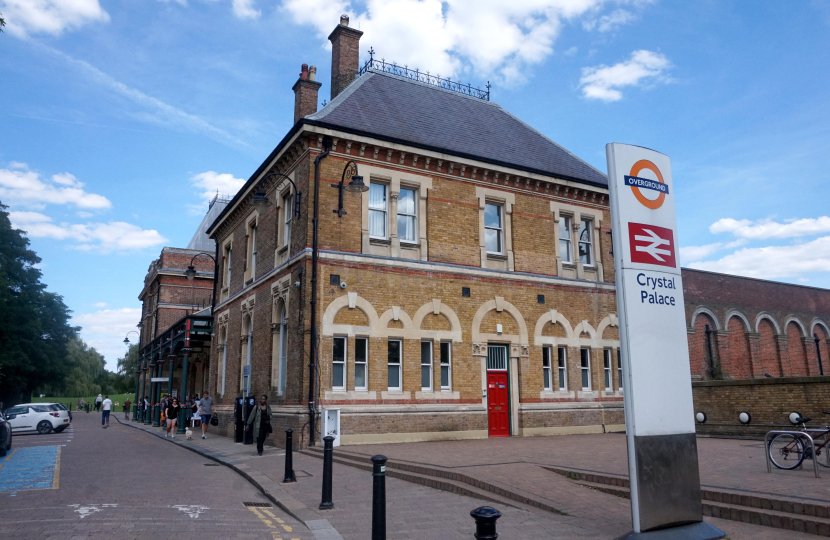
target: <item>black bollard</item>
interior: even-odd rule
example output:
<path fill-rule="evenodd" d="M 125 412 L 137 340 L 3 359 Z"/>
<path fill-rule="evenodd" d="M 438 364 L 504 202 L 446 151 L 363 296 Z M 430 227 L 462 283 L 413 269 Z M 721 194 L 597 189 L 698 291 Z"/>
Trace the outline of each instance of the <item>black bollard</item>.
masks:
<path fill-rule="evenodd" d="M 332 462 L 333 446 L 334 436 L 326 436 L 324 439 L 324 465 L 322 491 L 322 500 L 319 506 L 319 509 L 332 509 L 334 505 L 332 501 Z"/>
<path fill-rule="evenodd" d="M 373 495 L 372 518 L 372 540 L 386 540 L 386 498 L 385 489 L 386 467 L 387 457 L 382 455 L 376 455 L 371 458 L 373 465 Z"/>
<path fill-rule="evenodd" d="M 296 482 L 296 476 L 293 467 L 293 430 L 288 429 L 284 431 L 286 432 L 285 463 L 284 483 Z"/>
<path fill-rule="evenodd" d="M 476 530 L 474 537 L 479 540 L 496 540 L 499 536 L 496 532 L 496 521 L 501 517 L 501 513 L 497 510 L 491 507 L 485 506 L 474 509 L 470 514 L 474 518 L 476 525 Z"/>

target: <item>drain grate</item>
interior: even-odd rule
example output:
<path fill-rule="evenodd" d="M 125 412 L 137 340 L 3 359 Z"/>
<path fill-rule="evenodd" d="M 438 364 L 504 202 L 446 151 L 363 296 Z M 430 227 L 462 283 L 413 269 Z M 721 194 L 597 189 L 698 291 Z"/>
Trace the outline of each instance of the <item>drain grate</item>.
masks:
<path fill-rule="evenodd" d="M 204 466 L 215 467 L 221 466 L 219 465 L 221 464 L 216 463 L 205 463 Z"/>
<path fill-rule="evenodd" d="M 255 502 L 243 502 L 244 506 L 249 507 L 256 507 L 269 508 L 273 506 L 269 503 Z"/>

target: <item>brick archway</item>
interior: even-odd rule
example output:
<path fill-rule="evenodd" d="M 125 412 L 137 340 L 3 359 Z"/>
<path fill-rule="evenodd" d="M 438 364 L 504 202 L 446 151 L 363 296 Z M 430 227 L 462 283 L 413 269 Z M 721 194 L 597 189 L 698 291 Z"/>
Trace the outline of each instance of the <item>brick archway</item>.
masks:
<path fill-rule="evenodd" d="M 692 375 L 707 378 L 711 377 L 710 366 L 719 366 L 719 359 L 717 333 L 717 326 L 715 321 L 707 312 L 698 312 L 694 320 L 694 331 L 689 334 L 690 367 Z M 708 325 L 710 332 L 707 336 L 706 328 Z M 707 345 L 707 338 L 709 342 Z"/>
<path fill-rule="evenodd" d="M 776 329 L 770 319 L 763 318 L 758 321 L 757 326 L 759 337 L 759 355 L 761 367 L 763 374 L 769 374 L 774 377 L 778 377 L 782 376 L 776 337 Z"/>

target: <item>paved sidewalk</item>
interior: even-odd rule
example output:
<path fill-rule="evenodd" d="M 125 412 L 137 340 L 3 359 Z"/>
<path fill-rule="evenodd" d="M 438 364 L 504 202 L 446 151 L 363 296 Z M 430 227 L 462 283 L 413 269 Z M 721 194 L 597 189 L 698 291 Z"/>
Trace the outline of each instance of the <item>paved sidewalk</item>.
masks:
<path fill-rule="evenodd" d="M 487 459 L 477 454 L 473 447 L 455 447 L 456 442 L 342 447 L 344 451 L 365 453 L 367 457 L 382 449 L 388 455 L 411 461 L 436 461 L 457 466 L 467 474 L 475 475 L 481 466 L 496 459 L 513 469 L 493 464 L 492 473 L 502 482 L 522 485 L 522 489 L 532 490 L 540 484 L 567 515 L 559 515 L 540 510 L 498 506 L 503 515 L 497 527 L 501 538 L 529 540 L 614 538 L 630 530 L 630 506 L 627 500 L 576 485 L 560 475 L 540 471 L 537 465 L 517 461 L 501 446 L 486 446 Z M 317 509 L 321 499 L 322 459 L 303 453 L 294 452 L 294 464 L 298 483 L 282 484 L 284 469 L 284 450 L 266 446 L 264 456 L 258 457 L 254 446 L 236 444 L 226 437 L 210 436 L 207 440 L 198 439 L 170 441 L 234 468 L 267 494 L 272 501 L 311 527 L 325 527 L 313 531 L 316 539 L 364 540 L 370 536 L 371 518 L 372 477 L 369 472 L 337 463 L 333 464 L 333 491 L 334 509 L 323 511 Z M 394 478 L 387 478 L 387 518 L 389 539 L 471 540 L 475 524 L 468 513 L 476 507 L 493 504 L 478 499 L 433 489 Z M 731 540 L 809 540 L 816 536 L 713 518 L 705 519 L 726 532 Z M 553 437 L 541 439 L 510 439 L 517 442 L 530 441 L 541 455 L 548 453 L 543 442 L 580 446 L 584 452 L 584 443 L 563 441 L 571 437 Z M 139 428 L 161 437 L 161 430 L 140 425 Z M 616 443 L 609 438 L 596 441 L 600 446 Z M 459 441 L 481 446 L 490 441 Z M 526 459 L 538 457 L 532 453 Z"/>

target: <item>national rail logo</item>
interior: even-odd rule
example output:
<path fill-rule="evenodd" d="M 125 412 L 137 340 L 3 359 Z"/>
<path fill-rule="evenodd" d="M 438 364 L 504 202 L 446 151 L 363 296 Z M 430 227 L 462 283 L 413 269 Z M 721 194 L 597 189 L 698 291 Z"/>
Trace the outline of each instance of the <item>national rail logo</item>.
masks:
<path fill-rule="evenodd" d="M 629 175 L 624 175 L 624 185 L 630 186 L 635 197 L 639 202 L 648 208 L 654 210 L 658 209 L 662 206 L 669 191 L 668 185 L 666 184 L 658 167 L 653 162 L 643 159 L 636 162 L 632 167 Z M 654 173 L 659 181 L 637 176 L 644 170 L 648 170 Z M 655 199 L 648 199 L 640 190 L 642 189 L 652 190 L 659 193 Z"/>

